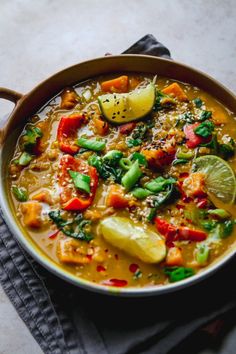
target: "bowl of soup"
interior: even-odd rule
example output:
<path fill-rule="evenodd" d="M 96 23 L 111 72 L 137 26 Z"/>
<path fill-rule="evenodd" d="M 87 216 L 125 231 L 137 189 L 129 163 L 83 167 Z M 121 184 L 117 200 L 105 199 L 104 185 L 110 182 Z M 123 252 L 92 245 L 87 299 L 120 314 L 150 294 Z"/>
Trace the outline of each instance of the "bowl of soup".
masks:
<path fill-rule="evenodd" d="M 101 58 L 79 64 L 56 74 L 39 85 L 27 95 L 20 95 L 10 90 L 0 89 L 0 95 L 15 102 L 16 106 L 1 133 L 1 203 L 4 218 L 13 234 L 30 254 L 45 267 L 67 281 L 90 290 L 108 294 L 118 294 L 126 296 L 144 296 L 173 291 L 196 282 L 211 274 L 234 255 L 236 238 L 235 220 L 236 216 L 235 200 L 236 188 L 235 172 L 236 106 L 234 95 L 221 85 L 206 75 L 182 64 L 154 57 L 134 55 L 124 55 Z"/>

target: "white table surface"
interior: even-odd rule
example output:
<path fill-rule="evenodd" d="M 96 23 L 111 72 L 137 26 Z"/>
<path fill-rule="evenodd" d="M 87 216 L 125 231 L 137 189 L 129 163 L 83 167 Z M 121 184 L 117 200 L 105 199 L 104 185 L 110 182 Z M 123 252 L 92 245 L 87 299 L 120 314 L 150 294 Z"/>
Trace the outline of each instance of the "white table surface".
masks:
<path fill-rule="evenodd" d="M 236 93 L 236 0 L 230 0 L 130 0 L 42 0 L 38 1 L 26 0 L 0 0 L 0 85 L 25 93 L 30 90 L 39 82 L 60 69 L 74 64 L 80 61 L 102 55 L 107 52 L 120 53 L 145 34 L 151 33 L 171 50 L 173 58 L 193 66 L 206 72 L 220 81 Z M 0 287 L 0 354 L 38 354 L 42 352 Z M 9 111 L 10 105 L 0 100 L 0 116 Z"/>

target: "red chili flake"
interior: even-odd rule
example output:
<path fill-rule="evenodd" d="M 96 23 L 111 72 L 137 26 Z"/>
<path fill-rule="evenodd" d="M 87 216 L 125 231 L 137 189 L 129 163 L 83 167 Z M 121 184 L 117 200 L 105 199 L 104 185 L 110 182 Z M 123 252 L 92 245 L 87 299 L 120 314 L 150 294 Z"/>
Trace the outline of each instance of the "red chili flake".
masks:
<path fill-rule="evenodd" d="M 203 199 L 201 200 L 197 203 L 197 207 L 201 209 L 203 209 L 207 207 L 208 203 L 207 199 Z"/>
<path fill-rule="evenodd" d="M 92 258 L 92 255 L 86 255 L 86 256 L 91 262 Z"/>
<path fill-rule="evenodd" d="M 115 254 L 114 256 L 117 261 L 119 258 L 118 254 Z"/>
<path fill-rule="evenodd" d="M 47 237 L 51 238 L 49 239 L 55 239 L 60 231 L 61 230 L 58 230 Z"/>
<path fill-rule="evenodd" d="M 113 278 L 113 279 L 106 280 L 101 284 L 109 286 L 121 287 L 124 287 L 128 285 L 128 282 L 126 280 L 116 279 Z"/>
<path fill-rule="evenodd" d="M 105 249 L 106 254 L 108 252 L 110 251 L 107 249 Z"/>
<path fill-rule="evenodd" d="M 182 172 L 181 174 L 180 172 L 179 178 L 183 178 L 183 179 L 188 177 L 189 175 L 189 173 L 187 172 Z"/>
<path fill-rule="evenodd" d="M 139 268 L 140 267 L 136 264 L 130 264 L 129 268 L 130 272 L 135 273 Z"/>
<path fill-rule="evenodd" d="M 98 271 L 96 272 L 101 272 L 106 271 L 106 268 L 101 265 L 98 265 L 96 269 Z"/>
<path fill-rule="evenodd" d="M 179 210 L 186 208 L 185 207 L 185 206 L 180 204 L 176 204 L 176 208 Z"/>

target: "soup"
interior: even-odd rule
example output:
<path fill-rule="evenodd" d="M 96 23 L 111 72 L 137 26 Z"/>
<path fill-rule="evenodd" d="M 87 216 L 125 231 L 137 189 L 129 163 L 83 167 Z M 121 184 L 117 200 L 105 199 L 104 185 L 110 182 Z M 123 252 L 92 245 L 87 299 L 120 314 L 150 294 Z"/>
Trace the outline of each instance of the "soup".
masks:
<path fill-rule="evenodd" d="M 236 189 L 235 176 L 235 152 L 236 126 L 234 114 L 204 91 L 185 83 L 175 82 L 168 79 L 134 73 L 120 76 L 113 75 L 99 77 L 65 89 L 29 120 L 18 140 L 9 168 L 9 190 L 15 214 L 25 231 L 44 252 L 64 269 L 81 278 L 103 285 L 121 287 L 136 287 L 159 286 L 185 279 L 201 271 L 234 246 L 236 236 L 234 224 L 236 213 L 234 202 Z"/>

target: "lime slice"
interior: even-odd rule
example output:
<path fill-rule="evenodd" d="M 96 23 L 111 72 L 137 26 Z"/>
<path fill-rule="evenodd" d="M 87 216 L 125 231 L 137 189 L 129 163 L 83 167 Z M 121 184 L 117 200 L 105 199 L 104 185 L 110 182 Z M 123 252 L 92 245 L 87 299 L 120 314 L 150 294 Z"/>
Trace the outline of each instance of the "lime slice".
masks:
<path fill-rule="evenodd" d="M 155 101 L 155 88 L 154 84 L 150 83 L 144 88 L 140 88 L 128 93 L 120 93 L 107 94 L 99 96 L 98 100 L 102 113 L 107 120 L 115 124 L 121 124 L 137 120 L 142 118 L 148 114 L 152 109 L 154 105 Z"/>
<path fill-rule="evenodd" d="M 195 159 L 193 167 L 195 172 L 201 172 L 206 175 L 205 180 L 206 187 L 208 191 L 214 195 L 223 202 L 229 204 L 233 204 L 235 199 L 236 191 L 236 180 L 234 172 L 227 162 L 220 158 L 216 156 L 212 155 L 206 155 Z"/>

